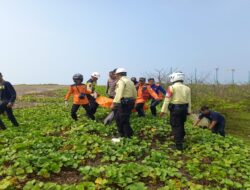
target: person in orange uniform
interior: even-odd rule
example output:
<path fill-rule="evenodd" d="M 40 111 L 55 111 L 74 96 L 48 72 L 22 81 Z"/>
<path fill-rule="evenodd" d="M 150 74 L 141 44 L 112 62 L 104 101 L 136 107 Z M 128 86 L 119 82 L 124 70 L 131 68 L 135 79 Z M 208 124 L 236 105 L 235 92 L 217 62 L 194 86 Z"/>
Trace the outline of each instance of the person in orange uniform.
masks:
<path fill-rule="evenodd" d="M 68 105 L 68 100 L 73 93 L 73 103 L 71 111 L 71 116 L 76 122 L 77 120 L 77 114 L 76 114 L 80 106 L 81 106 L 86 110 L 87 116 L 93 120 L 95 120 L 95 117 L 93 113 L 90 108 L 88 99 L 86 95 L 86 94 L 90 94 L 93 92 L 88 91 L 86 85 L 82 83 L 83 81 L 83 75 L 78 73 L 79 74 L 75 74 L 73 77 L 74 84 L 70 86 L 70 87 L 65 97 L 65 104 Z"/>
<path fill-rule="evenodd" d="M 157 105 L 159 105 L 163 99 L 166 94 L 166 90 L 158 83 L 156 85 L 154 78 L 149 78 L 148 81 L 148 83 L 152 89 L 156 92 L 160 100 L 155 100 L 153 97 L 150 105 L 150 109 L 153 116 L 156 116 L 157 114 L 157 108 L 156 110 Z"/>
<path fill-rule="evenodd" d="M 159 100 L 159 98 L 155 91 L 150 87 L 150 85 L 145 83 L 146 81 L 146 79 L 142 77 L 140 79 L 139 77 L 139 82 L 137 94 L 136 104 L 135 108 L 137 112 L 139 117 L 144 117 L 145 115 L 143 107 L 144 107 L 145 102 L 153 97 L 155 100 Z"/>

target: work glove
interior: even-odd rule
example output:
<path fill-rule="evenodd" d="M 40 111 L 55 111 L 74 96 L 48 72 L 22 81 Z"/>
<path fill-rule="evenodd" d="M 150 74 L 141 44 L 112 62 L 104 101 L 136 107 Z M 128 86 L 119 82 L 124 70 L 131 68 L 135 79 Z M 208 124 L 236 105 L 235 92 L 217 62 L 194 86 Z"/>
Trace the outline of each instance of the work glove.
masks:
<path fill-rule="evenodd" d="M 11 102 L 10 101 L 7 105 L 8 108 L 12 108 L 14 104 Z"/>
<path fill-rule="evenodd" d="M 159 113 L 160 117 L 162 117 L 167 113 L 161 112 L 160 111 L 160 115 Z"/>
<path fill-rule="evenodd" d="M 68 106 L 68 101 L 66 99 L 64 103 L 65 103 L 65 106 Z"/>

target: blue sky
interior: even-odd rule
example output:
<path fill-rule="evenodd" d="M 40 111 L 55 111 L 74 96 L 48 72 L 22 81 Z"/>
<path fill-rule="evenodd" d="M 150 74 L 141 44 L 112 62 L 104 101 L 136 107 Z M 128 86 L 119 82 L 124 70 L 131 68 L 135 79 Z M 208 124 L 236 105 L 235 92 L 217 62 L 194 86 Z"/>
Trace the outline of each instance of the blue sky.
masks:
<path fill-rule="evenodd" d="M 183 71 L 188 75 L 193 75 L 196 68 L 199 77 L 209 74 L 209 82 L 214 80 L 215 67 L 219 67 L 219 81 L 224 82 L 231 82 L 231 74 L 229 69 L 235 68 L 235 81 L 245 83 L 248 79 L 248 71 L 250 71 L 250 0 L 244 0 L 108 0 L 0 0 L 0 71 L 4 74 L 5 78 L 15 84 L 26 83 L 49 83 L 70 84 L 72 75 L 77 72 L 83 73 L 86 80 L 94 70 L 101 73 L 100 83 L 105 84 L 109 71 L 117 67 L 126 67 L 129 76 L 140 76 L 155 69 L 164 69 L 169 72 L 170 67 Z"/>

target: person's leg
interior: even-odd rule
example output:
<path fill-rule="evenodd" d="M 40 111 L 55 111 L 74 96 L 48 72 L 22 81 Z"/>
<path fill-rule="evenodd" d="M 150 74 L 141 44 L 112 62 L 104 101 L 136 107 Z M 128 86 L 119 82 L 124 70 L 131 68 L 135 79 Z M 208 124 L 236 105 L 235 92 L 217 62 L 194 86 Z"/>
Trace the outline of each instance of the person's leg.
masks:
<path fill-rule="evenodd" d="M 5 130 L 6 128 L 6 127 L 2 120 L 0 118 L 0 129 Z"/>
<path fill-rule="evenodd" d="M 157 108 L 156 110 L 157 104 L 158 106 L 161 101 L 153 99 L 152 99 L 150 107 L 151 112 L 153 116 L 156 116 L 157 114 Z"/>
<path fill-rule="evenodd" d="M 115 118 L 116 124 L 117 125 L 117 129 L 121 137 L 124 137 L 124 134 L 122 126 L 122 118 L 120 105 L 118 106 L 117 107 L 115 111 L 115 116 L 114 114 Z"/>
<path fill-rule="evenodd" d="M 170 113 L 170 121 L 172 128 L 172 133 L 173 133 L 176 146 L 176 147 L 178 150 L 182 150 L 183 148 L 183 139 L 185 135 L 184 125 L 182 116 L 181 114 L 174 111 L 173 111 L 171 112 Z"/>
<path fill-rule="evenodd" d="M 130 138 L 133 134 L 133 130 L 130 125 L 130 118 L 131 112 L 134 106 L 134 102 L 132 101 L 127 104 L 129 105 L 122 106 L 122 111 L 121 115 L 122 113 L 121 121 L 124 134 L 125 137 Z"/>
<path fill-rule="evenodd" d="M 143 109 L 144 105 L 144 103 L 140 103 L 136 104 L 136 107 L 135 108 L 137 112 L 139 117 L 145 117 L 145 114 Z"/>
<path fill-rule="evenodd" d="M 90 108 L 89 104 L 85 104 L 87 105 L 82 105 L 86 112 L 88 117 L 93 120 L 95 120 L 95 117 Z"/>
<path fill-rule="evenodd" d="M 71 112 L 71 116 L 76 122 L 78 118 L 77 119 L 77 114 L 76 114 L 80 106 L 81 105 L 73 104 L 72 107 Z"/>
<path fill-rule="evenodd" d="M 19 127 L 19 125 L 13 113 L 13 112 L 12 108 L 10 108 L 6 107 L 6 111 L 8 119 L 11 121 L 13 125 L 17 127 L 18 125 Z"/>

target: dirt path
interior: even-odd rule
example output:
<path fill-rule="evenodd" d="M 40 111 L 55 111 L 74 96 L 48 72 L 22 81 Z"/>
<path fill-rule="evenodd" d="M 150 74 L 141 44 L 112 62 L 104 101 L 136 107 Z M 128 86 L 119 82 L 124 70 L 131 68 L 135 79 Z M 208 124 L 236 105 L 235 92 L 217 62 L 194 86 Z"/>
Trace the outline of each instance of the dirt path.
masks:
<path fill-rule="evenodd" d="M 17 96 L 21 96 L 26 94 L 37 93 L 41 93 L 54 90 L 65 88 L 68 86 L 64 85 L 15 85 L 14 87 L 17 93 Z"/>

